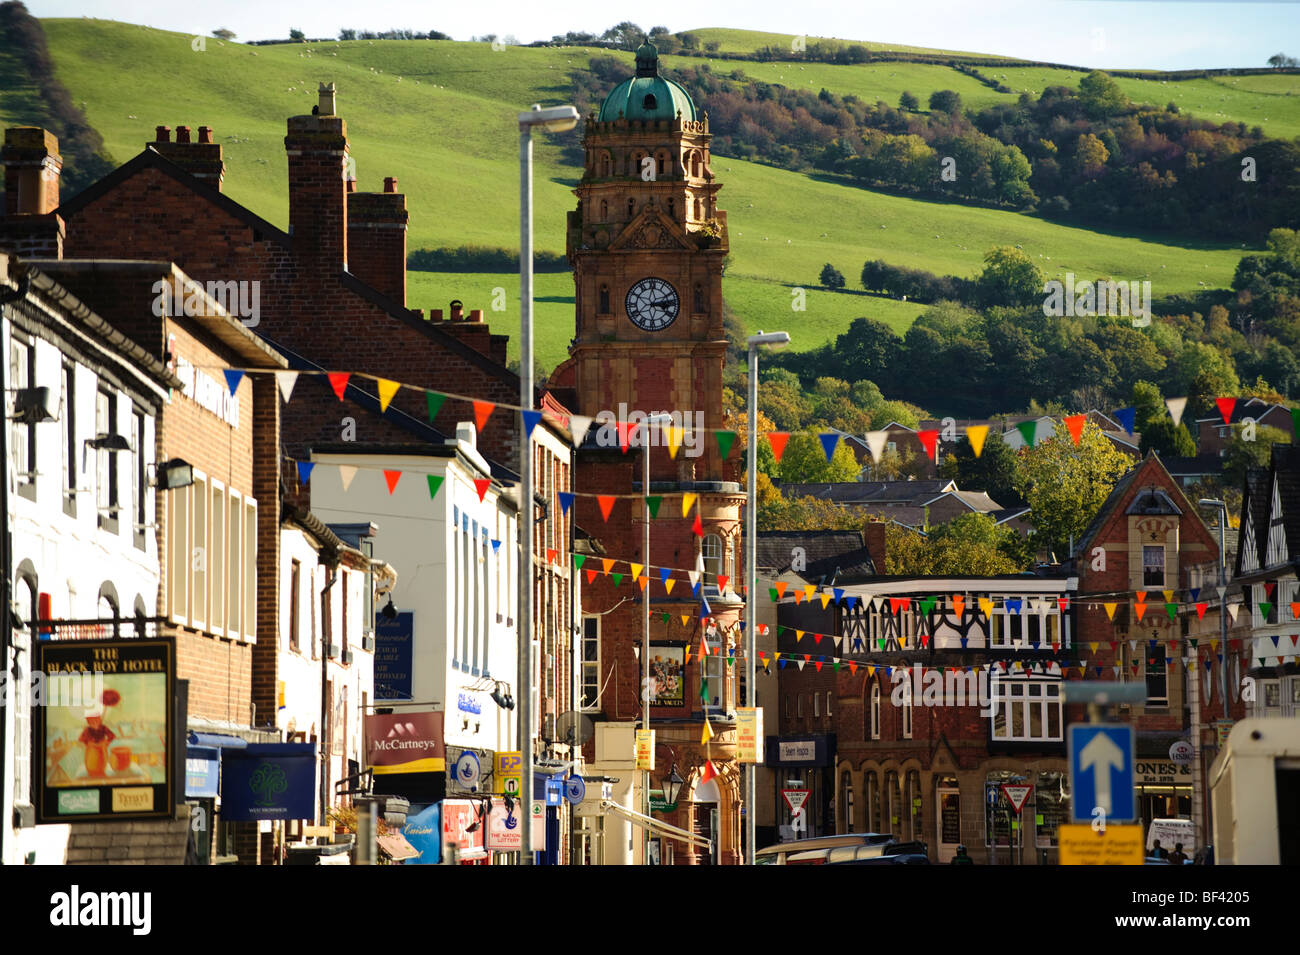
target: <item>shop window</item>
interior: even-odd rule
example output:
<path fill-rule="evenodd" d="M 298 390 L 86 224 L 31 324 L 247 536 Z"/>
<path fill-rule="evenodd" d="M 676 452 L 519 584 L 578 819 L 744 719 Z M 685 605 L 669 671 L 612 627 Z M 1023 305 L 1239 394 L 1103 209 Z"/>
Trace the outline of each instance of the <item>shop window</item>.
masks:
<path fill-rule="evenodd" d="M 1036 847 L 1041 848 L 1049 848 L 1058 846 L 1058 832 L 1060 824 L 1068 821 L 1070 791 L 1068 774 L 1061 772 L 1038 772 L 1033 797 L 1034 804 L 1033 809 L 1035 819 Z"/>
<path fill-rule="evenodd" d="M 1006 784 L 1020 784 L 1026 782 L 1026 778 L 1009 770 L 990 771 L 986 777 L 984 806 L 986 819 L 985 846 L 994 847 L 1020 846 L 1023 826 L 1013 827 L 1013 823 L 1020 821 L 1002 788 Z"/>
<path fill-rule="evenodd" d="M 878 777 L 875 771 L 867 771 L 864 775 L 864 782 L 867 802 L 868 824 L 869 831 L 873 833 L 883 833 Z"/>

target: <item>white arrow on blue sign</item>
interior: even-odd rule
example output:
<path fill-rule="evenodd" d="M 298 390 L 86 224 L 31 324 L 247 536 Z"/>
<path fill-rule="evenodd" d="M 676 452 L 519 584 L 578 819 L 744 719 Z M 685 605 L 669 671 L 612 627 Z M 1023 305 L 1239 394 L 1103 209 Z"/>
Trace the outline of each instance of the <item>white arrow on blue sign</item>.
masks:
<path fill-rule="evenodd" d="M 1135 734 L 1132 726 L 1113 724 L 1073 724 L 1067 729 L 1072 796 L 1072 821 L 1090 823 L 1095 809 L 1102 808 L 1107 821 L 1117 823 L 1137 821 L 1135 785 Z"/>

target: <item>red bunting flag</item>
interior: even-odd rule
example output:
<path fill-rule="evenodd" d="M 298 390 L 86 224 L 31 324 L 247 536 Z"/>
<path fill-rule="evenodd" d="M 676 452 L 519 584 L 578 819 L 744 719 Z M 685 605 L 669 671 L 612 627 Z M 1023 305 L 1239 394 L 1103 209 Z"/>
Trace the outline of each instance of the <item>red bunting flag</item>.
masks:
<path fill-rule="evenodd" d="M 692 529 L 694 535 L 702 538 L 704 535 L 704 531 L 699 513 L 697 513 L 695 517 Z"/>
<path fill-rule="evenodd" d="M 1276 583 L 1272 581 L 1266 581 L 1263 585 L 1267 599 L 1272 600 L 1273 592 L 1276 586 Z"/>
<path fill-rule="evenodd" d="M 1292 612 L 1294 618 L 1300 619 L 1300 602 L 1293 602 L 1290 604 Z"/>
<path fill-rule="evenodd" d="M 629 447 L 630 435 L 631 431 L 634 426 L 631 422 L 617 422 L 616 429 L 620 447 L 623 453 L 627 453 Z"/>
<path fill-rule="evenodd" d="M 546 552 L 547 554 L 547 559 L 549 564 L 554 564 L 558 556 L 558 550 L 556 549 L 548 548 Z"/>
<path fill-rule="evenodd" d="M 486 401 L 474 400 L 473 405 L 477 430 L 481 433 L 485 427 L 488 419 L 496 407 L 495 403 Z"/>
<path fill-rule="evenodd" d="M 933 460 L 937 460 L 937 442 L 939 433 L 937 429 L 928 429 L 916 432 L 918 438 L 921 442 L 929 458 Z"/>
<path fill-rule="evenodd" d="M 344 394 L 350 377 L 350 373 L 344 372 L 334 372 L 327 375 L 331 387 L 340 401 L 344 401 Z"/>
<path fill-rule="evenodd" d="M 615 497 L 611 495 L 597 495 L 598 503 L 602 514 L 603 520 L 608 521 L 611 512 L 615 502 Z"/>
<path fill-rule="evenodd" d="M 1059 611 L 1063 614 L 1069 610 L 1070 600 L 1068 597 L 1057 598 Z"/>
<path fill-rule="evenodd" d="M 402 472 L 399 470 L 389 470 L 385 469 L 384 474 L 390 495 L 394 492 Z"/>
<path fill-rule="evenodd" d="M 1208 608 L 1208 602 L 1199 602 L 1194 605 L 1197 613 L 1198 619 L 1203 619 L 1205 613 Z M 1297 604 L 1292 604 L 1294 614 Z"/>
<path fill-rule="evenodd" d="M 599 572 L 594 569 L 588 569 L 586 572 L 588 584 L 594 584 L 594 581 Z"/>
<path fill-rule="evenodd" d="M 1082 414 L 1077 414 L 1063 418 L 1063 423 L 1065 424 L 1074 444 L 1079 445 L 1083 428 L 1086 421 L 1086 415 Z"/>
<path fill-rule="evenodd" d="M 775 460 L 779 464 L 783 455 L 790 436 L 790 432 L 768 432 L 766 436 L 773 452 Z"/>
<path fill-rule="evenodd" d="M 906 606 L 909 602 L 909 598 L 898 598 L 890 597 L 889 600 L 892 614 L 898 614 L 904 606 Z"/>
<path fill-rule="evenodd" d="M 717 585 L 720 592 L 725 590 L 729 581 L 729 576 L 719 574 L 717 577 Z"/>
<path fill-rule="evenodd" d="M 1233 397 L 1216 398 L 1216 404 L 1224 420 L 1225 424 L 1230 424 L 1232 415 L 1235 409 L 1237 399 Z"/>
<path fill-rule="evenodd" d="M 480 501 L 484 500 L 486 492 L 489 488 L 491 484 L 491 479 L 474 479 L 474 484 Z"/>
<path fill-rule="evenodd" d="M 706 783 L 718 776 L 718 771 L 711 760 L 706 760 L 705 766 L 701 772 L 700 779 L 701 783 Z"/>

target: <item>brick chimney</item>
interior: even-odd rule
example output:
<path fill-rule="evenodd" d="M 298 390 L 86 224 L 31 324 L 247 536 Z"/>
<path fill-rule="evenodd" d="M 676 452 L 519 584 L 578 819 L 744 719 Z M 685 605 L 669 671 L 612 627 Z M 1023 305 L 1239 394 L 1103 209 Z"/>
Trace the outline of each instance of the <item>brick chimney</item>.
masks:
<path fill-rule="evenodd" d="M 380 193 L 361 193 L 350 191 L 347 195 L 348 265 L 350 273 L 405 307 L 406 301 L 406 235 L 409 216 L 404 195 L 397 191 L 397 178 L 389 177 L 384 180 L 384 191 Z"/>
<path fill-rule="evenodd" d="M 13 127 L 5 130 L 3 146 L 0 150 L 0 161 L 5 173 L 4 219 L 0 224 L 0 246 L 26 257 L 61 257 L 65 232 L 63 221 L 54 211 L 60 206 L 59 189 L 62 159 L 58 152 L 58 140 L 53 134 L 39 127 Z"/>
<path fill-rule="evenodd" d="M 489 325 L 484 321 L 482 309 L 475 309 L 466 314 L 460 301 L 455 299 L 449 305 L 449 318 L 444 320 L 442 309 L 431 309 L 431 321 L 437 323 L 442 330 L 452 335 L 481 354 L 502 365 L 506 364 L 506 355 L 509 335 L 492 335 Z"/>
<path fill-rule="evenodd" d="M 221 145 L 213 142 L 211 126 L 199 126 L 197 143 L 192 141 L 190 126 L 180 126 L 176 128 L 175 143 L 169 140 L 170 127 L 157 126 L 155 140 L 150 144 L 158 153 L 196 178 L 221 192 L 225 169 Z"/>
<path fill-rule="evenodd" d="M 886 530 L 887 526 L 884 522 L 870 521 L 865 526 L 863 531 L 865 544 L 874 566 L 876 574 L 883 574 L 886 556 Z"/>
<path fill-rule="evenodd" d="M 327 271 L 347 269 L 348 259 L 347 195 L 345 182 L 348 154 L 348 145 L 345 120 L 335 114 L 335 86 L 331 84 L 320 84 L 318 105 L 316 114 L 290 117 L 285 142 L 289 171 L 289 210 L 290 230 L 295 252 L 302 260 Z"/>

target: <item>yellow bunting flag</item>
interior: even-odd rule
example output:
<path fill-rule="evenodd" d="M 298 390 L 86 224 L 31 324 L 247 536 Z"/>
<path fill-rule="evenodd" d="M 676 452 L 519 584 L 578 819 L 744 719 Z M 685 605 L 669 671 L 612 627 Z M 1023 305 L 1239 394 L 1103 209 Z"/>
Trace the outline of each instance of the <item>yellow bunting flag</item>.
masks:
<path fill-rule="evenodd" d="M 644 568 L 643 564 L 629 562 L 629 567 L 630 565 L 632 576 L 637 579 L 641 574 Z"/>
<path fill-rule="evenodd" d="M 668 445 L 670 458 L 674 460 L 681 445 L 684 433 L 684 429 L 680 427 L 666 426 L 663 429 Z"/>
<path fill-rule="evenodd" d="M 1096 655 L 1098 651 L 1099 643 L 1097 642 L 1090 642 L 1088 645 L 1090 649 L 1091 654 Z"/>
<path fill-rule="evenodd" d="M 686 517 L 698 498 L 698 494 L 693 492 L 688 492 L 683 494 L 682 505 L 682 516 Z"/>
<path fill-rule="evenodd" d="M 1113 621 L 1118 604 L 1115 602 L 1102 603 L 1109 619 Z"/>
<path fill-rule="evenodd" d="M 815 584 L 809 584 L 804 589 L 804 594 L 807 599 L 811 600 L 816 592 L 817 588 Z"/>
<path fill-rule="evenodd" d="M 381 378 L 378 378 L 377 384 L 381 413 L 386 411 L 392 399 L 400 388 L 399 382 Z"/>
<path fill-rule="evenodd" d="M 986 425 L 973 425 L 966 428 L 966 435 L 977 458 L 981 456 L 983 447 L 990 427 Z"/>
<path fill-rule="evenodd" d="M 806 631 L 795 629 L 796 637 L 796 643 L 798 643 L 802 638 L 805 632 Z"/>
<path fill-rule="evenodd" d="M 982 598 L 978 598 L 978 604 L 981 612 L 987 617 L 991 616 L 991 613 L 994 605 L 991 599 L 980 597 Z"/>
<path fill-rule="evenodd" d="M 676 581 L 671 578 L 669 578 L 664 581 L 665 590 L 667 594 L 671 594 L 672 589 Z"/>
<path fill-rule="evenodd" d="M 824 610 L 826 608 L 831 597 L 831 595 L 827 593 L 820 594 L 821 603 Z"/>
<path fill-rule="evenodd" d="M 1173 602 L 1173 598 L 1174 590 L 1170 589 L 1171 590 L 1164 590 L 1163 594 L 1165 598 L 1165 602 L 1169 603 Z"/>
<path fill-rule="evenodd" d="M 711 740 L 714 735 L 706 713 L 704 721 L 701 741 L 701 745 L 707 744 Z"/>

